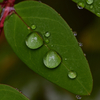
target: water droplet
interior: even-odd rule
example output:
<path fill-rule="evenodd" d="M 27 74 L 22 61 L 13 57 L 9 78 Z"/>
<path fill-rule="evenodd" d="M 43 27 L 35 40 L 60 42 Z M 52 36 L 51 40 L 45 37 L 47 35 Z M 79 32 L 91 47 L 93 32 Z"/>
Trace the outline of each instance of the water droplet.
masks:
<path fill-rule="evenodd" d="M 43 2 L 39 0 L 38 2 L 42 3 Z"/>
<path fill-rule="evenodd" d="M 33 30 L 36 29 L 36 25 L 32 25 L 31 27 Z"/>
<path fill-rule="evenodd" d="M 61 62 L 61 58 L 60 57 L 55 51 L 51 50 L 50 50 L 43 59 L 44 65 L 48 68 L 56 68 Z"/>
<path fill-rule="evenodd" d="M 44 42 L 49 43 L 49 40 L 47 39 L 44 40 L 46 41 Z"/>
<path fill-rule="evenodd" d="M 92 4 L 93 2 L 93 0 L 86 0 L 87 4 Z"/>
<path fill-rule="evenodd" d="M 65 62 L 67 59 L 68 58 L 65 58 Z"/>
<path fill-rule="evenodd" d="M 42 39 L 37 32 L 32 32 L 34 33 L 29 34 L 26 39 L 26 41 L 25 41 L 27 46 L 31 49 L 36 49 L 42 46 L 43 44 L 43 40 Z"/>
<path fill-rule="evenodd" d="M 78 99 L 82 99 L 83 98 L 79 95 L 76 95 L 77 100 Z"/>
<path fill-rule="evenodd" d="M 45 37 L 49 37 L 50 35 L 49 31 L 48 33 L 47 31 L 45 34 Z"/>
<path fill-rule="evenodd" d="M 53 47 L 53 45 L 50 46 Z"/>
<path fill-rule="evenodd" d="M 72 79 L 74 79 L 78 76 L 77 75 L 75 71 L 72 71 L 68 72 L 68 77 Z"/>
<path fill-rule="evenodd" d="M 84 4 L 83 2 L 79 2 L 77 5 L 78 9 L 83 9 L 85 5 Z"/>
<path fill-rule="evenodd" d="M 84 45 L 80 42 L 79 41 L 79 46 L 82 47 Z"/>
<path fill-rule="evenodd" d="M 100 13 L 96 13 L 97 16 L 100 17 Z"/>
<path fill-rule="evenodd" d="M 75 32 L 73 32 L 74 36 L 77 36 L 77 33 Z"/>
<path fill-rule="evenodd" d="M 93 5 L 90 5 L 90 9 L 94 8 L 93 7 Z"/>
<path fill-rule="evenodd" d="M 86 54 L 84 53 L 85 58 L 86 56 Z"/>

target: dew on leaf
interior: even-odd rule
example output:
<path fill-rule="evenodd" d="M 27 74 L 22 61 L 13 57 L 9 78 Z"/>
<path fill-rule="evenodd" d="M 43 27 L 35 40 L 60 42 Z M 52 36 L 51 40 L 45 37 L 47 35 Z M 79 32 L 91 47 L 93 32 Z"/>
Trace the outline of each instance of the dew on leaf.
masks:
<path fill-rule="evenodd" d="M 33 30 L 36 29 L 36 25 L 32 25 L 31 27 Z"/>
<path fill-rule="evenodd" d="M 86 54 L 84 53 L 85 58 L 86 56 Z"/>
<path fill-rule="evenodd" d="M 68 77 L 71 79 L 75 79 L 77 76 L 76 72 L 74 71 L 69 71 L 68 73 Z"/>
<path fill-rule="evenodd" d="M 78 9 L 83 9 L 85 5 L 84 4 L 83 2 L 79 2 L 77 5 Z"/>
<path fill-rule="evenodd" d="M 49 39 L 45 39 L 45 42 L 48 43 L 49 43 Z"/>
<path fill-rule="evenodd" d="M 48 38 L 50 35 L 49 31 L 48 33 L 47 31 L 45 34 L 45 38 L 46 36 Z"/>
<path fill-rule="evenodd" d="M 74 36 L 77 36 L 77 32 L 73 32 Z"/>
<path fill-rule="evenodd" d="M 90 5 L 90 9 L 94 8 L 93 7 L 93 5 Z"/>
<path fill-rule="evenodd" d="M 100 13 L 96 13 L 97 16 L 100 17 Z"/>
<path fill-rule="evenodd" d="M 93 0 L 86 0 L 87 4 L 92 4 L 93 2 Z"/>
<path fill-rule="evenodd" d="M 79 95 L 76 95 L 76 98 L 79 100 L 83 98 Z"/>
<path fill-rule="evenodd" d="M 80 42 L 79 41 L 79 46 L 82 47 L 84 45 Z"/>
<path fill-rule="evenodd" d="M 45 56 L 43 59 L 44 65 L 48 68 L 56 68 L 61 62 L 61 57 L 57 54 L 58 53 L 52 50 L 50 50 Z"/>
<path fill-rule="evenodd" d="M 31 33 L 27 36 L 26 41 L 25 41 L 27 46 L 31 49 L 36 49 L 42 46 L 43 44 L 43 40 L 39 35 L 37 32 L 33 32 Z"/>

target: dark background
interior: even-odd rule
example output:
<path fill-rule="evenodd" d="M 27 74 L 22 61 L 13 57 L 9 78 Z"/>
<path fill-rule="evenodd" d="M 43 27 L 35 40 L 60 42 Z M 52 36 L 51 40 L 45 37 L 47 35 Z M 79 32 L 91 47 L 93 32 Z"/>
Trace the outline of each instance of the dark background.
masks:
<path fill-rule="evenodd" d="M 40 76 L 35 73 L 26 66 L 17 56 L 13 51 L 7 42 L 4 36 L 4 35 L 3 31 L 2 34 L 0 37 L 0 83 L 5 84 L 7 84 L 13 87 L 17 88 L 31 100 L 76 100 L 76 95 L 73 94 L 61 88 L 46 80 Z M 94 83 L 93 90 L 90 96 L 82 96 L 82 100 L 100 100 L 100 18 L 99 18 L 90 12 L 84 9 L 78 9 L 76 4 L 70 0 L 44 0 L 40 1 L 50 6 L 56 10 L 66 21 L 72 29 L 72 30 L 77 32 L 77 39 L 78 41 L 83 43 L 83 47 L 82 48 L 84 53 L 86 53 L 86 57 L 89 63 L 90 67 L 93 77 Z M 15 0 L 17 1 L 16 3 L 21 1 L 23 0 Z"/>

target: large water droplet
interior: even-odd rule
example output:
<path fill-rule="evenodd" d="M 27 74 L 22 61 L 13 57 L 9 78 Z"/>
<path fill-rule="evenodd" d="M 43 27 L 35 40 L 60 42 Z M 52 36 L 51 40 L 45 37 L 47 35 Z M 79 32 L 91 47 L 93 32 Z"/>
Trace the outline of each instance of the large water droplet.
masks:
<path fill-rule="evenodd" d="M 47 31 L 45 34 L 45 37 L 49 37 L 50 35 L 49 31 L 48 33 Z"/>
<path fill-rule="evenodd" d="M 93 2 L 93 0 L 86 0 L 87 4 L 92 4 Z"/>
<path fill-rule="evenodd" d="M 26 39 L 26 41 L 25 41 L 27 46 L 31 49 L 36 49 L 42 46 L 43 44 L 43 40 L 42 39 L 37 32 L 32 32 L 34 33 L 29 34 Z"/>
<path fill-rule="evenodd" d="M 44 65 L 48 68 L 56 68 L 61 62 L 61 58 L 60 57 L 55 51 L 51 50 L 50 50 L 43 59 Z"/>
<path fill-rule="evenodd" d="M 74 79 L 78 76 L 77 75 L 75 71 L 72 71 L 68 72 L 68 77 L 72 79 Z"/>
<path fill-rule="evenodd" d="M 78 100 L 83 98 L 79 95 L 76 95 L 76 97 Z"/>
<path fill-rule="evenodd" d="M 96 13 L 97 16 L 100 17 L 100 13 Z"/>
<path fill-rule="evenodd" d="M 36 25 L 32 25 L 31 27 L 33 30 L 36 29 Z"/>
<path fill-rule="evenodd" d="M 79 2 L 77 5 L 78 9 L 83 9 L 85 5 L 84 4 L 83 2 Z"/>

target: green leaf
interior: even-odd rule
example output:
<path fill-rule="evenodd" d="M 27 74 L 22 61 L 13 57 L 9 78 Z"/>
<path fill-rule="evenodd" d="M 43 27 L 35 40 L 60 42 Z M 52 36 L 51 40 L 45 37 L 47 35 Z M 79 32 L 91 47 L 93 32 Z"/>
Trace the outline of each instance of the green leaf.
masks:
<path fill-rule="evenodd" d="M 95 14 L 99 17 L 100 17 L 100 0 L 71 0 L 73 1 L 79 5 L 80 6 L 87 9 L 88 10 Z"/>
<path fill-rule="evenodd" d="M 16 10 L 17 14 L 12 14 L 6 21 L 4 25 L 4 27 L 5 35 L 9 43 L 15 52 L 24 63 L 30 68 L 37 73 L 50 81 L 67 90 L 73 93 L 81 95 L 89 95 L 92 89 L 92 78 L 88 63 L 80 47 L 79 46 L 77 41 L 73 34 L 73 33 L 67 24 L 59 14 L 50 7 L 42 3 L 41 3 L 34 1 L 24 1 L 26 2 L 22 2 L 14 6 L 15 10 Z M 44 41 L 46 38 L 49 40 L 49 43 L 45 43 L 45 41 L 43 46 L 37 49 L 30 49 L 26 46 L 25 41 L 27 37 L 30 33 L 29 27 L 33 26 L 31 25 L 35 25 L 36 27 L 35 31 L 36 31 L 41 34 L 41 35 Z M 43 59 L 49 50 L 53 50 L 57 52 L 61 58 L 61 60 L 62 60 L 60 65 L 54 69 L 50 69 L 45 66 L 43 62 Z M 68 76 L 69 71 L 74 71 L 77 73 L 77 77 L 74 79 L 70 79 Z M 47 32 L 51 33 L 49 37 L 45 37 L 45 33 L 47 33 Z M 23 22 L 22 20 L 23 18 Z"/>
<path fill-rule="evenodd" d="M 2 0 L 0 0 L 0 3 L 4 1 Z"/>
<path fill-rule="evenodd" d="M 22 94 L 17 90 L 7 85 L 0 84 L 0 99 L 3 100 L 30 100 Z"/>

